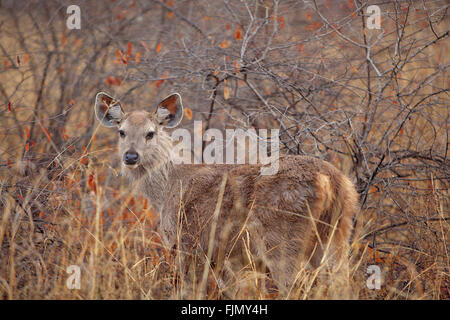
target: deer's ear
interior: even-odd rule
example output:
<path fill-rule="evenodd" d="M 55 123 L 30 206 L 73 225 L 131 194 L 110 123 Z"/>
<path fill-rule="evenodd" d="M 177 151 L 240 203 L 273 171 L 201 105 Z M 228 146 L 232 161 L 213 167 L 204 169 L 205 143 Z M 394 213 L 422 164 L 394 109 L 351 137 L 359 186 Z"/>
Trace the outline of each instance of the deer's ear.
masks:
<path fill-rule="evenodd" d="M 112 97 L 107 94 L 103 92 L 99 92 L 96 96 L 95 101 L 95 108 L 94 106 L 96 118 L 100 121 L 101 124 L 107 127 L 114 127 L 118 125 L 122 119 L 124 115 L 124 113 L 119 102 Z"/>
<path fill-rule="evenodd" d="M 160 124 L 167 128 L 171 128 L 175 127 L 179 124 L 182 119 L 183 115 L 183 108 L 181 96 L 177 93 L 175 93 L 170 95 L 160 102 L 156 110 L 156 117 Z"/>

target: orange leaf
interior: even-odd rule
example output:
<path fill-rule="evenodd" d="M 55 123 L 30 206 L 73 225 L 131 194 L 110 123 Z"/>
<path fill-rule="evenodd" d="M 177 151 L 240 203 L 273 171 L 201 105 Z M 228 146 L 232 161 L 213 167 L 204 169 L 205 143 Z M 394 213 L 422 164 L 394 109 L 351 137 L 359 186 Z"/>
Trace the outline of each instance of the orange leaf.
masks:
<path fill-rule="evenodd" d="M 352 70 L 356 73 L 360 73 L 359 72 L 354 66 L 351 66 Z"/>
<path fill-rule="evenodd" d="M 229 97 L 229 89 L 226 85 L 224 88 L 224 98 L 226 101 Z"/>
<path fill-rule="evenodd" d="M 51 139 L 50 135 L 47 129 L 45 128 L 43 128 L 43 130 L 46 136 L 48 141 L 49 141 L 50 143 Z"/>
<path fill-rule="evenodd" d="M 223 49 L 225 49 L 229 47 L 231 43 L 229 40 L 223 40 L 218 46 Z"/>
<path fill-rule="evenodd" d="M 29 142 L 27 142 L 25 146 L 25 150 L 28 151 L 29 149 Z"/>
<path fill-rule="evenodd" d="M 312 22 L 310 26 L 309 24 L 306 28 L 307 31 L 314 31 L 320 28 L 323 24 L 319 22 L 313 22 L 313 24 Z"/>
<path fill-rule="evenodd" d="M 132 50 L 132 44 L 129 42 L 128 41 L 127 48 L 127 55 L 130 56 L 131 56 Z"/>
<path fill-rule="evenodd" d="M 184 111 L 184 113 L 187 119 L 188 118 L 190 121 L 192 118 L 192 110 L 189 108 L 185 108 Z"/>
<path fill-rule="evenodd" d="M 311 20 L 311 13 L 307 13 L 307 20 Z"/>
<path fill-rule="evenodd" d="M 24 54 L 24 61 L 23 62 L 24 64 L 28 62 L 29 58 L 29 54 Z"/>
<path fill-rule="evenodd" d="M 304 45 L 302 44 L 298 44 L 298 49 L 300 53 L 303 53 L 304 47 Z"/>
<path fill-rule="evenodd" d="M 157 80 L 155 84 L 155 87 L 158 88 L 161 86 L 164 81 L 163 79 L 159 79 L 161 80 Z"/>
<path fill-rule="evenodd" d="M 65 33 L 63 33 L 62 36 L 62 46 L 65 46 L 67 41 Z"/>
<path fill-rule="evenodd" d="M 242 40 L 242 29 L 238 26 L 235 31 L 235 32 L 234 36 L 236 40 Z"/>
<path fill-rule="evenodd" d="M 157 47 L 156 49 L 156 53 L 159 53 L 161 49 L 162 45 L 162 43 L 160 42 Z"/>
<path fill-rule="evenodd" d="M 139 64 L 141 55 L 140 51 L 139 53 L 138 51 L 135 55 L 135 61 L 136 65 Z"/>
<path fill-rule="evenodd" d="M 168 19 L 172 19 L 174 16 L 174 12 L 173 11 L 169 11 L 167 14 Z"/>
<path fill-rule="evenodd" d="M 285 24 L 285 20 L 283 16 L 277 16 L 277 20 L 279 24 L 280 28 L 280 30 L 284 28 Z"/>

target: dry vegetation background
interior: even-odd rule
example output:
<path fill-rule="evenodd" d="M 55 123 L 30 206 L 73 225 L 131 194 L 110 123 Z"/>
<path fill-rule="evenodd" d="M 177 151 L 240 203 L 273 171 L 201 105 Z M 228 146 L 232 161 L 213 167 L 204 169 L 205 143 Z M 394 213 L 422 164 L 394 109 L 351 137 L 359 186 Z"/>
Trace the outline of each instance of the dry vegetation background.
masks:
<path fill-rule="evenodd" d="M 120 99 L 128 110 L 150 108 L 169 93 L 176 91 L 182 95 L 186 111 L 182 127 L 192 130 L 194 120 L 203 120 L 204 128 L 280 128 L 281 153 L 311 155 L 329 161 L 353 178 L 361 197 L 361 210 L 352 242 L 352 267 L 349 298 L 372 299 L 450 299 L 448 126 L 449 122 L 449 5 L 447 1 L 274 0 L 28 1 L 3 1 L 0 8 L 0 298 L 5 299 L 106 299 L 197 298 L 199 289 L 184 286 L 177 263 L 177 253 L 164 248 L 158 234 L 158 213 L 118 175 L 119 162 L 115 155 L 116 132 L 100 128 L 94 118 L 93 105 L 96 91 L 105 91 Z M 251 270 L 235 276 L 241 287 L 238 298 L 284 298 L 266 283 L 267 275 L 250 276 Z M 306 272 L 299 275 L 298 288 L 290 297 L 305 299 L 342 297 L 341 293 L 327 289 Z M 384 272 L 381 290 L 368 290 L 366 268 L 374 263 Z M 66 7 L 75 3 L 81 7 L 81 30 L 66 29 Z M 368 30 L 366 7 L 377 3 L 382 13 L 381 30 Z M 69 290 L 66 286 L 68 265 L 81 266 L 81 290 Z M 206 293 L 199 298 L 216 299 L 221 294 L 211 270 Z"/>

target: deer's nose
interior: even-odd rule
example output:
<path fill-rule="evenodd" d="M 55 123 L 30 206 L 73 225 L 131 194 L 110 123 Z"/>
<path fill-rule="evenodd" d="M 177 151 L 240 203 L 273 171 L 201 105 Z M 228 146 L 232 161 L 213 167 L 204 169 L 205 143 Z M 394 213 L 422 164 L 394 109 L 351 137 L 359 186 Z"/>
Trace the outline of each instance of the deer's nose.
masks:
<path fill-rule="evenodd" d="M 133 150 L 128 150 L 124 155 L 124 159 L 123 159 L 125 164 L 129 165 L 133 165 L 137 163 L 139 159 L 139 156 L 137 152 Z"/>

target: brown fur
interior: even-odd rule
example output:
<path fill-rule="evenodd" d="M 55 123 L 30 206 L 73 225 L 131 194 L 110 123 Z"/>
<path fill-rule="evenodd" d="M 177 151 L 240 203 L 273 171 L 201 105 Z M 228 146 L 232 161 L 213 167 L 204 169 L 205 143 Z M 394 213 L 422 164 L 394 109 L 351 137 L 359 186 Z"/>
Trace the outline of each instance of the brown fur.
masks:
<path fill-rule="evenodd" d="M 246 245 L 254 257 L 258 257 L 264 262 L 279 287 L 286 288 L 292 284 L 301 265 L 307 264 L 312 267 L 318 267 L 327 252 L 332 262 L 346 257 L 352 225 L 352 218 L 357 212 L 358 196 L 351 181 L 330 164 L 315 158 L 302 156 L 282 156 L 279 160 L 279 171 L 274 175 L 264 176 L 260 174 L 261 165 L 175 165 L 171 158 L 171 144 L 169 135 L 158 124 L 155 114 L 141 111 L 126 114 L 118 126 L 127 132 L 127 138 L 119 139 L 119 151 L 121 155 L 133 146 L 143 160 L 135 167 L 123 166 L 123 171 L 147 198 L 160 215 L 160 229 L 166 245 L 171 248 L 176 246 L 184 252 L 195 253 L 204 258 L 208 251 L 210 231 L 213 223 L 213 216 L 218 200 L 222 178 L 225 174 L 227 181 L 217 223 L 212 259 L 224 275 L 227 260 L 237 269 L 247 262 L 244 252 Z M 149 128 L 157 132 L 151 141 L 141 140 Z"/>

